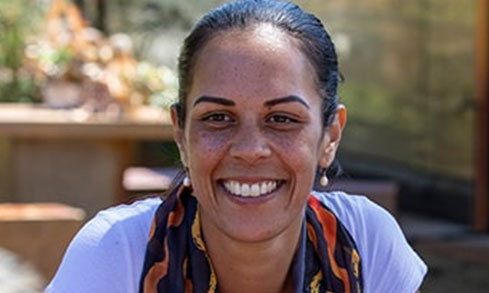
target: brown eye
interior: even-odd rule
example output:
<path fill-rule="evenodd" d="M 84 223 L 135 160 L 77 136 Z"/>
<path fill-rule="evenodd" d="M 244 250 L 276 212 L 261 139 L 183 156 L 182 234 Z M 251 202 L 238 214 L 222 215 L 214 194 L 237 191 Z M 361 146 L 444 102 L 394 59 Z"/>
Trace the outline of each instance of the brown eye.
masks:
<path fill-rule="evenodd" d="M 283 124 L 294 123 L 298 122 L 297 120 L 292 118 L 285 115 L 274 115 L 270 117 L 269 116 L 268 122 L 276 124 Z"/>
<path fill-rule="evenodd" d="M 231 117 L 223 113 L 215 113 L 207 116 L 203 119 L 204 121 L 217 122 L 221 122 L 232 121 Z"/>
<path fill-rule="evenodd" d="M 206 115 L 202 118 L 202 121 L 206 123 L 209 127 L 218 128 L 222 128 L 227 127 L 234 124 L 234 118 L 230 115 L 226 113 L 216 112 L 218 113 L 210 113 Z"/>

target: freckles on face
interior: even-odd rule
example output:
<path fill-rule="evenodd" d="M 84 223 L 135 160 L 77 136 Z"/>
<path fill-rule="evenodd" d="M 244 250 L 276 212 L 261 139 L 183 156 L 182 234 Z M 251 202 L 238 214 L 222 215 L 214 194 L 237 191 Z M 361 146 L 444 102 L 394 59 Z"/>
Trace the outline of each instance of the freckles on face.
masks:
<path fill-rule="evenodd" d="M 186 140 L 187 140 L 186 144 L 190 146 L 189 151 L 188 160 L 190 175 L 198 192 L 201 186 L 207 190 L 212 189 L 213 180 L 211 179 L 213 172 L 210 168 L 215 162 L 220 160 L 221 153 L 225 150 L 229 140 L 229 131 L 217 135 L 207 129 L 200 123 L 189 123 L 189 127 L 187 129 Z"/>
<path fill-rule="evenodd" d="M 298 133 L 285 134 L 281 133 L 273 135 L 270 140 L 272 141 L 275 146 L 280 159 L 286 162 L 284 166 L 289 169 L 291 182 L 295 190 L 301 190 L 298 192 L 293 194 L 294 196 L 290 198 L 290 204 L 293 205 L 295 200 L 303 200 L 305 194 L 311 190 L 316 170 L 319 147 L 318 138 L 322 133 L 306 132 L 307 133 L 302 132 Z"/>
<path fill-rule="evenodd" d="M 216 135 L 205 130 L 200 127 L 196 127 L 196 129 L 190 129 L 189 133 L 193 133 L 189 137 L 189 145 L 199 145 L 200 153 L 205 154 L 211 154 L 216 152 L 220 150 L 225 146 L 228 141 L 228 136 L 224 134 Z"/>
<path fill-rule="evenodd" d="M 232 238 L 250 241 L 259 241 L 281 233 L 297 221 L 301 221 L 306 201 L 311 190 L 317 164 L 322 130 L 320 108 L 321 101 L 315 86 L 314 70 L 290 37 L 275 28 L 266 28 L 267 34 L 257 30 L 229 32 L 210 41 L 197 56 L 193 72 L 192 85 L 189 90 L 186 105 L 187 110 L 183 140 L 184 148 L 194 192 L 201 208 L 203 227 L 211 223 L 218 230 Z M 270 41 L 270 32 L 273 32 L 273 42 Z"/>

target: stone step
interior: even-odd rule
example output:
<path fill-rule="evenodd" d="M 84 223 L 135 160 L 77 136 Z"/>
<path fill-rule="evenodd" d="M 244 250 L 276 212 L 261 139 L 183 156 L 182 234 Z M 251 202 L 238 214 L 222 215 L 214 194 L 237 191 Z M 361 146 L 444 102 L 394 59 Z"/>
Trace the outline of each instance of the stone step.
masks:
<path fill-rule="evenodd" d="M 69 243 L 81 226 L 85 218 L 85 214 L 83 210 L 62 204 L 54 203 L 4 203 L 0 205 L 0 247 L 12 252 L 31 264 L 46 280 L 50 280 L 53 276 Z"/>

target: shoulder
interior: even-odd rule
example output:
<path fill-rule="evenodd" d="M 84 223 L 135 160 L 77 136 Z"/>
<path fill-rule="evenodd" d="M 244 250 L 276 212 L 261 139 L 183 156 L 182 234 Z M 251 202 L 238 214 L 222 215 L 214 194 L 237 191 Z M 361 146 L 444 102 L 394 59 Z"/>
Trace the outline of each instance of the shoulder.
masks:
<path fill-rule="evenodd" d="M 137 201 L 129 205 L 123 204 L 100 211 L 93 219 L 89 221 L 83 229 L 94 228 L 99 226 L 104 227 L 110 226 L 111 227 L 121 227 L 121 228 L 139 231 L 149 226 L 152 218 L 158 206 L 162 203 L 162 199 L 157 197 L 149 198 Z M 102 231 L 106 231 L 103 228 Z"/>
<path fill-rule="evenodd" d="M 390 213 L 369 199 L 365 196 L 357 195 L 352 195 L 339 191 L 335 191 L 331 192 L 313 192 L 313 196 L 319 199 L 324 205 L 330 209 L 353 236 L 362 237 L 363 232 L 367 230 L 374 230 L 375 227 L 382 223 L 386 223 L 393 224 L 394 228 L 398 228 L 397 223 Z"/>
<path fill-rule="evenodd" d="M 120 240 L 126 240 L 131 242 L 131 243 L 144 240 L 145 241 L 148 236 L 151 220 L 157 207 L 161 204 L 161 199 L 157 198 L 149 198 L 139 201 L 137 201 L 130 205 L 121 205 L 109 208 L 100 212 L 92 219 L 85 224 L 75 237 L 70 245 L 68 252 L 73 248 L 84 248 L 95 247 L 99 248 L 113 245 L 113 248 L 125 244 L 129 244 Z"/>
<path fill-rule="evenodd" d="M 80 230 L 70 244 L 55 276 L 45 292 L 64 292 L 69 288 L 69 292 L 132 292 L 137 291 L 139 278 L 143 264 L 146 245 L 152 219 L 157 207 L 163 202 L 158 198 L 151 198 L 135 202 L 131 205 L 120 205 L 100 212 Z M 72 290 L 77 287 L 81 291 Z"/>
<path fill-rule="evenodd" d="M 349 232 L 357 245 L 362 262 L 365 292 L 415 292 L 420 286 L 427 271 L 427 267 L 422 260 L 409 244 L 395 218 L 384 209 L 364 196 L 350 195 L 343 192 L 336 191 L 325 193 L 313 192 L 313 196 L 317 197 L 320 201 L 332 211 Z"/>

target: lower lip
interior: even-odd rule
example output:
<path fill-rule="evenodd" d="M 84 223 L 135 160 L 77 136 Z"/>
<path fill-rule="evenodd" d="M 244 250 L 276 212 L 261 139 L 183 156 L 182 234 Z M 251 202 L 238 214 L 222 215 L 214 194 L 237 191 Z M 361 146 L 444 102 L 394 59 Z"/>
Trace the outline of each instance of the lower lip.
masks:
<path fill-rule="evenodd" d="M 232 201 L 239 204 L 259 204 L 269 200 L 273 198 L 278 195 L 278 193 L 283 187 L 285 182 L 281 182 L 278 188 L 277 188 L 272 192 L 265 195 L 254 197 L 243 197 L 234 195 L 227 191 L 227 189 L 223 186 L 222 181 L 219 185 L 219 186 L 231 201 Z"/>

